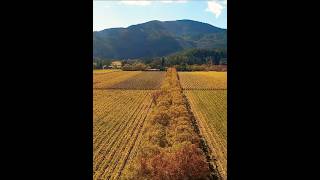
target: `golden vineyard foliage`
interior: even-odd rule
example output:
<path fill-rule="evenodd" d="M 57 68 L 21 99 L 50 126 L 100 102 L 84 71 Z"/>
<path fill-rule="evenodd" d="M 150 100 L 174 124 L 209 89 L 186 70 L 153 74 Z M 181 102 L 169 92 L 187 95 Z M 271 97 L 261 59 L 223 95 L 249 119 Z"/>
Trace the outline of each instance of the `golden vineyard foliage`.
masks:
<path fill-rule="evenodd" d="M 126 179 L 135 179 L 176 180 L 199 179 L 210 179 L 210 174 L 209 165 L 202 150 L 199 148 L 200 144 L 200 138 L 193 129 L 192 122 L 185 100 L 183 96 L 176 69 L 172 68 L 169 68 L 166 74 L 160 90 L 152 94 L 152 101 L 155 105 L 152 112 L 151 120 L 147 122 L 145 130 L 143 133 L 144 140 L 143 140 L 139 151 L 135 157 L 135 163 L 132 163 L 126 175 Z"/>
<path fill-rule="evenodd" d="M 118 83 L 111 86 L 108 88 L 117 89 L 138 89 L 143 90 L 160 89 L 161 83 L 164 77 L 165 72 L 159 72 L 161 71 L 157 72 L 143 72 Z M 124 73 L 130 73 L 128 72 L 121 72 Z"/>
<path fill-rule="evenodd" d="M 137 151 L 139 151 L 139 145 L 142 139 L 142 132 L 146 122 L 150 120 L 150 118 L 152 107 L 151 95 L 152 91 L 148 90 L 94 90 L 93 93 L 93 159 L 93 180 L 112 179 L 122 179 L 122 173 L 126 167 L 131 162 Z"/>
<path fill-rule="evenodd" d="M 100 74 L 113 72 L 117 71 L 121 71 L 117 69 L 94 69 L 93 72 L 94 74 L 98 74 L 102 73 Z"/>
<path fill-rule="evenodd" d="M 227 179 L 227 90 L 188 90 L 184 92 L 190 104 L 194 114 L 198 121 L 198 124 L 203 136 L 205 137 L 207 144 L 211 150 L 210 155 L 215 157 L 215 164 L 217 165 L 217 169 L 222 177 L 222 179 Z"/>
<path fill-rule="evenodd" d="M 180 81 L 183 89 L 186 90 L 223 90 L 227 89 L 227 72 L 215 72 L 209 71 L 211 72 L 179 72 Z"/>
<path fill-rule="evenodd" d="M 161 85 L 162 80 L 163 82 L 165 72 L 154 72 L 132 71 L 127 71 L 115 70 L 103 71 L 101 70 L 97 72 L 94 72 L 93 79 L 93 88 L 96 89 L 115 89 L 134 90 L 132 89 L 141 90 L 159 90 Z"/>
<path fill-rule="evenodd" d="M 136 71 L 127 72 L 119 71 L 109 71 L 111 72 L 101 73 L 94 73 L 93 80 L 93 88 L 96 89 L 107 89 L 114 85 L 131 77 L 133 77 L 136 75 L 140 74 L 142 72 Z"/>

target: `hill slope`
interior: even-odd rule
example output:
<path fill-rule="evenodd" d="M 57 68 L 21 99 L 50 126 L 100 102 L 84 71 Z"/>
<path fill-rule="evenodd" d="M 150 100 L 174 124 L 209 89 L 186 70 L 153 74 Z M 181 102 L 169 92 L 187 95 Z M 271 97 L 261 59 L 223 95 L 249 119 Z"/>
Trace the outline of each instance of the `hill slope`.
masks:
<path fill-rule="evenodd" d="M 208 24 L 189 20 L 180 20 L 176 21 L 152 21 L 141 24 L 130 26 L 126 28 L 114 28 L 93 32 L 93 56 L 103 58 L 130 58 L 153 57 L 162 56 L 177 52 L 184 49 L 191 48 L 226 48 L 227 41 L 226 30 L 224 29 L 218 28 Z"/>

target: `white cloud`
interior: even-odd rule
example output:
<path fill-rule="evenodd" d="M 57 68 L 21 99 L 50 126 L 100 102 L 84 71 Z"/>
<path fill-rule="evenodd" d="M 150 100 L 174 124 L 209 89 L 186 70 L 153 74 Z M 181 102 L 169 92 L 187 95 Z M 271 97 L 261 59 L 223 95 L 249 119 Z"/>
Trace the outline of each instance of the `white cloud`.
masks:
<path fill-rule="evenodd" d="M 207 11 L 212 12 L 215 16 L 217 18 L 219 17 L 222 11 L 225 7 L 227 4 L 227 0 L 211 0 L 213 1 L 208 1 L 208 6 L 206 10 Z"/>
<path fill-rule="evenodd" d="M 164 0 L 159 2 L 166 3 L 185 3 L 188 1 L 186 0 Z"/>
<path fill-rule="evenodd" d="M 169 0 L 163 0 L 165 1 L 161 1 L 159 2 L 166 3 L 173 3 L 175 1 Z"/>
<path fill-rule="evenodd" d="M 151 1 L 141 0 L 132 0 L 128 1 L 119 1 L 120 4 L 131 5 L 137 5 L 144 6 L 152 4 L 151 3 Z"/>
<path fill-rule="evenodd" d="M 136 5 L 145 6 L 150 5 L 154 2 L 151 0 L 119 0 L 119 4 L 130 5 Z M 158 2 L 165 3 L 186 3 L 189 1 L 187 0 L 161 0 Z"/>

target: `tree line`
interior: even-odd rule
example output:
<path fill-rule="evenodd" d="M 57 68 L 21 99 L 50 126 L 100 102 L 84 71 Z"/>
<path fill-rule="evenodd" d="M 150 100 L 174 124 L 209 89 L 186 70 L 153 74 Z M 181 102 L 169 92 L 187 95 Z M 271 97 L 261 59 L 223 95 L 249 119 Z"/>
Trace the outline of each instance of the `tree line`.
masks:
<path fill-rule="evenodd" d="M 201 65 L 205 64 L 210 65 L 215 65 L 226 64 L 227 54 L 226 50 L 222 49 L 215 49 L 211 50 L 205 49 L 190 49 L 192 50 L 188 50 L 177 53 L 166 57 L 165 60 L 167 66 L 180 65 Z"/>
<path fill-rule="evenodd" d="M 155 69 L 164 70 L 169 67 L 174 67 L 180 71 L 192 71 L 215 70 L 226 70 L 227 60 L 227 53 L 226 49 L 190 49 L 166 56 L 152 58 L 148 58 L 132 59 L 122 60 L 122 70 L 140 70 Z M 94 58 L 93 63 L 94 61 L 94 69 L 102 69 L 103 65 L 109 66 L 113 60 L 109 59 Z"/>

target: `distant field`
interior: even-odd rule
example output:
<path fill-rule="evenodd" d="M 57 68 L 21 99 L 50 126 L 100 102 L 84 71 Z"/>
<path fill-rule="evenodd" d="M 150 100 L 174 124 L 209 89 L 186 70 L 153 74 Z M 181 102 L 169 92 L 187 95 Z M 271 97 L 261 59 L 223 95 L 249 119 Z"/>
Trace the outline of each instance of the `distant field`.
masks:
<path fill-rule="evenodd" d="M 106 73 L 118 71 L 122 71 L 119 69 L 96 69 L 92 71 L 94 72 L 92 73 Z"/>
<path fill-rule="evenodd" d="M 93 123 L 93 180 L 108 179 L 117 179 L 122 177 L 124 169 L 128 166 L 135 155 L 139 146 L 141 140 L 141 136 L 144 125 L 149 119 L 152 104 L 151 97 L 151 91 L 141 90 L 94 90 L 93 99 L 94 108 Z"/>
<path fill-rule="evenodd" d="M 184 90 L 208 90 L 223 89 L 227 89 L 227 72 L 215 72 L 212 71 L 208 72 L 179 72 L 179 76 L 181 85 Z"/>
<path fill-rule="evenodd" d="M 148 90 L 159 89 L 162 81 L 164 77 L 165 72 L 153 72 L 133 71 L 109 71 L 111 72 L 99 73 L 94 73 L 93 78 L 93 88 L 96 89 L 123 89 Z"/>
<path fill-rule="evenodd" d="M 107 89 L 112 86 L 118 83 L 143 72 L 139 71 L 111 71 L 113 72 L 101 73 L 94 73 L 93 78 L 93 88 L 96 89 Z"/>
<path fill-rule="evenodd" d="M 152 89 L 159 89 L 162 81 L 164 78 L 165 72 L 142 72 L 125 80 L 111 86 L 108 88 L 115 89 L 139 89 L 143 90 Z"/>
<path fill-rule="evenodd" d="M 222 173 L 222 175 L 226 177 L 227 171 L 227 90 L 187 90 L 183 92 L 187 96 L 189 103 L 190 101 L 191 108 L 198 122 L 201 132 L 207 141 L 210 148 L 212 150 L 211 155 L 217 159 L 216 161 L 218 168 Z"/>

